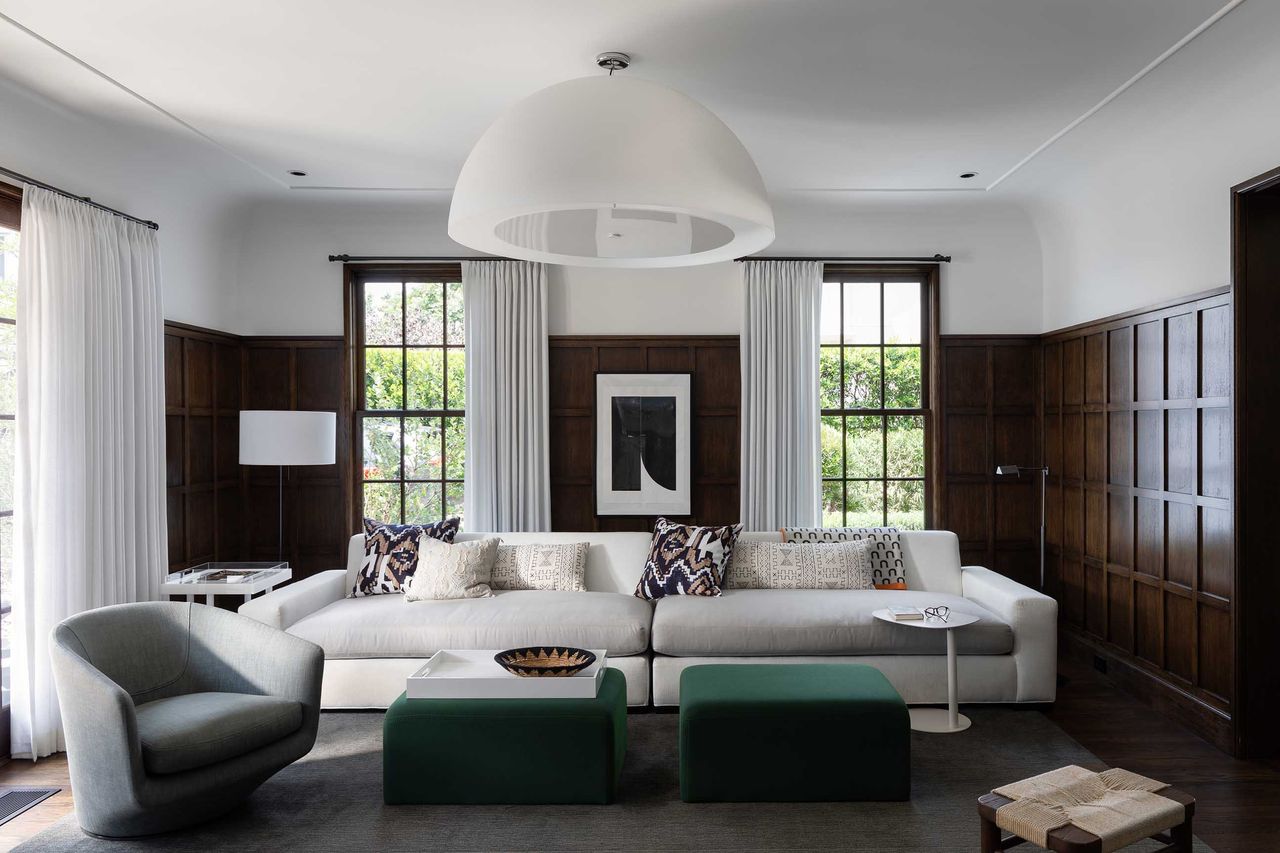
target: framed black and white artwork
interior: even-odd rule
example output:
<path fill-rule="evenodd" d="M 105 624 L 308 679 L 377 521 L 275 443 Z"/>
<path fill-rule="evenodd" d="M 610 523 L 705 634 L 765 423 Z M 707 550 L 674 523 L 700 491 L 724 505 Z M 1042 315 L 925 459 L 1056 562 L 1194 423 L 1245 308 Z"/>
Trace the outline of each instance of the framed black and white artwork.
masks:
<path fill-rule="evenodd" d="M 690 423 L 690 373 L 597 373 L 596 378 L 596 511 L 598 515 L 688 515 L 691 511 L 690 462 L 691 448 Z"/>

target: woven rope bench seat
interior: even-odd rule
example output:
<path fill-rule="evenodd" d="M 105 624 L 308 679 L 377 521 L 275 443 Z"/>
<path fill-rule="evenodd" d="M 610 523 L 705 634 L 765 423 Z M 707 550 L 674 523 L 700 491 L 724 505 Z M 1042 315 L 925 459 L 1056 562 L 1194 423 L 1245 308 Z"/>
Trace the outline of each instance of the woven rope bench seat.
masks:
<path fill-rule="evenodd" d="M 983 853 L 993 853 L 1027 842 L 1061 853 L 1110 853 L 1143 839 L 1154 838 L 1168 845 L 1163 850 L 1190 853 L 1195 799 L 1162 783 L 1119 768 L 1095 772 L 1073 765 L 997 788 L 979 799 Z M 1002 830 L 1012 835 L 1004 838 Z"/>

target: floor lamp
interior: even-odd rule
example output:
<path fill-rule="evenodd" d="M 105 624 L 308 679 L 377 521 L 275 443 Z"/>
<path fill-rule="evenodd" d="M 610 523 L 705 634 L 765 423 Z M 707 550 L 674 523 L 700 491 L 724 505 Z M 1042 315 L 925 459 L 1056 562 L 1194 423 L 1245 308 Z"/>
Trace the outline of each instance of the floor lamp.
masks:
<path fill-rule="evenodd" d="M 336 463 L 336 412 L 315 411 L 245 410 L 240 412 L 239 433 L 239 462 L 243 465 L 273 465 L 278 467 L 278 560 L 283 560 L 283 466 L 327 465 Z"/>
<path fill-rule="evenodd" d="M 1046 465 L 1038 468 L 1025 466 L 1009 465 L 1001 465 L 996 468 L 996 476 L 1011 476 L 1020 477 L 1023 472 L 1039 474 L 1041 478 L 1040 503 L 1040 587 L 1043 591 L 1045 587 L 1045 565 L 1046 557 L 1045 548 L 1046 500 L 1047 478 L 1049 474 L 1049 469 Z"/>

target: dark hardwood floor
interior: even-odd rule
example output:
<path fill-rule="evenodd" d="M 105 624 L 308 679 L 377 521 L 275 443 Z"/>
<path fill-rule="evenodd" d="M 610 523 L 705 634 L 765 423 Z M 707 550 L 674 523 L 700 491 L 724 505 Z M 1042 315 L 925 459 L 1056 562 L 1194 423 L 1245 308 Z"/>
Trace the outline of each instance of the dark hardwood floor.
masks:
<path fill-rule="evenodd" d="M 1239 761 L 1225 754 L 1180 725 L 1161 716 L 1078 661 L 1062 659 L 1059 671 L 1067 680 L 1049 717 L 1109 766 L 1120 766 L 1168 783 L 1197 797 L 1195 833 L 1219 853 L 1256 853 L 1280 850 L 1280 761 Z M 0 768 L 0 785 L 51 785 L 62 787 L 64 791 L 0 827 L 0 851 L 5 851 L 30 838 L 72 810 L 72 800 L 65 756 L 58 755 L 35 764 L 28 761 L 12 761 Z"/>
<path fill-rule="evenodd" d="M 1219 853 L 1238 853 L 1280 850 L 1280 761 L 1242 761 L 1225 754 L 1184 727 L 1153 711 L 1150 707 L 1119 689 L 1086 665 L 1066 657 L 1059 662 L 1059 674 L 1068 680 L 1058 690 L 1058 700 L 1048 717 L 1108 765 L 1118 766 L 1165 782 L 1196 797 L 1195 834 Z"/>

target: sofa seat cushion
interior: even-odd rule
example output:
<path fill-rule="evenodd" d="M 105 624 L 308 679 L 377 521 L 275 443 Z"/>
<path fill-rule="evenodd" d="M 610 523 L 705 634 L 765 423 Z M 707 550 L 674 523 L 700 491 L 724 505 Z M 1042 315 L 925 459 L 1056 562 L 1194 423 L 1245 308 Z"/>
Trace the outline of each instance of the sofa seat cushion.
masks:
<path fill-rule="evenodd" d="M 289 632 L 322 646 L 327 659 L 428 657 L 441 649 L 501 649 L 531 645 L 567 645 L 590 649 L 606 649 L 611 655 L 622 656 L 643 653 L 648 647 L 653 605 L 630 596 L 609 592 L 574 592 L 535 590 L 496 591 L 491 598 L 408 602 L 400 596 L 377 596 L 338 600 L 291 625 Z"/>
<path fill-rule="evenodd" d="M 1012 651 L 1013 637 L 1010 626 L 988 610 L 960 596 L 912 590 L 726 590 L 719 598 L 669 597 L 657 602 L 653 625 L 653 651 L 666 655 L 685 656 L 855 655 L 860 654 L 944 655 L 946 651 L 945 631 L 934 631 L 887 623 L 872 616 L 873 611 L 895 605 L 918 607 L 945 605 L 956 611 L 978 616 L 979 621 L 955 631 L 959 654 L 1005 654 Z"/>
<path fill-rule="evenodd" d="M 156 775 L 178 773 L 237 757 L 282 739 L 302 728 L 303 706 L 296 701 L 270 696 L 214 692 L 185 694 L 137 705 L 136 715 L 144 767 L 148 773 Z"/>

